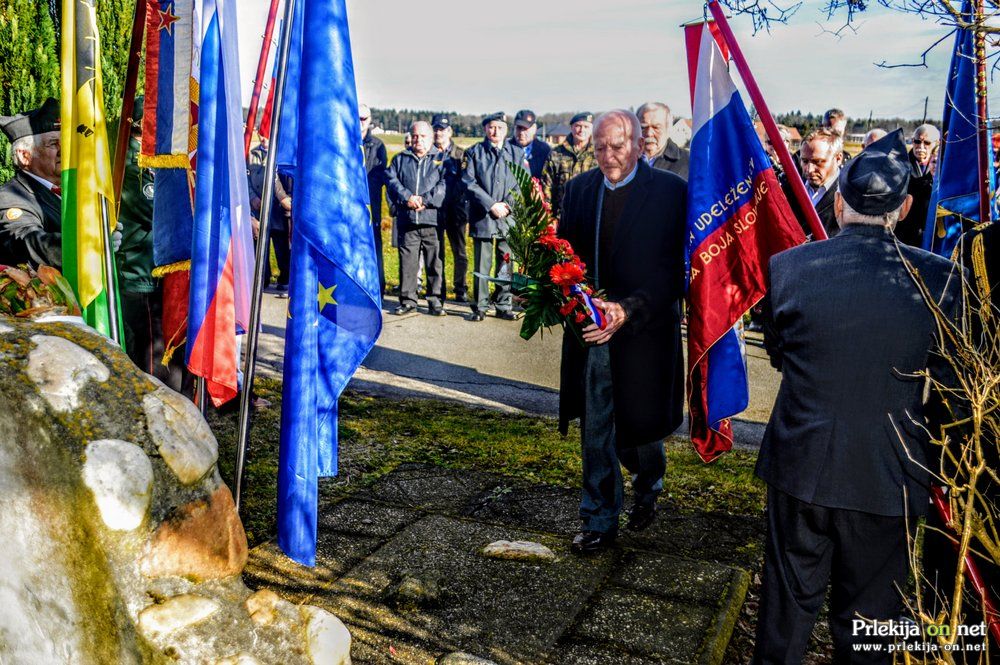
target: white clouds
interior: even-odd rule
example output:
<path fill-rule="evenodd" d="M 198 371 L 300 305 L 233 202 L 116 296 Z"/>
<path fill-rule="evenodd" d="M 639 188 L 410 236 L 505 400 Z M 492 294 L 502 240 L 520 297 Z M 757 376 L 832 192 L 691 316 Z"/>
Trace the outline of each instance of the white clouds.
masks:
<path fill-rule="evenodd" d="M 634 106 L 649 98 L 666 100 L 681 115 L 690 113 L 682 23 L 701 16 L 701 2 L 637 0 L 511 0 L 499 5 L 475 0 L 347 0 L 359 95 L 372 106 L 450 109 L 469 113 L 530 107 L 539 112 Z M 930 68 L 879 69 L 873 62 L 915 62 L 926 47 L 946 32 L 944 28 L 918 18 L 872 9 L 856 34 L 847 33 L 839 39 L 823 32 L 817 22 L 825 21 L 820 2 L 807 2 L 789 26 L 777 26 L 772 33 L 753 36 L 749 20 L 738 16 L 731 23 L 773 112 L 797 109 L 820 111 L 836 104 L 856 118 L 869 114 L 920 116 L 925 95 L 930 97 L 930 115 L 939 118 L 943 101 L 944 80 L 952 43 L 949 38 L 929 59 Z M 244 0 L 240 3 L 241 55 L 245 102 L 249 97 L 268 0 Z"/>

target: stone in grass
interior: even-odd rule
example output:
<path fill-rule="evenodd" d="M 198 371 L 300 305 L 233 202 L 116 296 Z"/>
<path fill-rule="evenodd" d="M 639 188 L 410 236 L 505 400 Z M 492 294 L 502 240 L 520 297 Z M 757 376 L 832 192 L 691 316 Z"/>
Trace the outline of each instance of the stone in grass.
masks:
<path fill-rule="evenodd" d="M 325 610 L 309 605 L 300 607 L 301 616 L 305 623 L 305 628 L 308 652 L 309 657 L 314 665 L 351 665 L 351 635 L 345 625 L 333 614 Z"/>
<path fill-rule="evenodd" d="M 194 594 L 184 594 L 166 600 L 164 603 L 145 608 L 139 615 L 139 628 L 146 637 L 153 640 L 170 634 L 206 619 L 220 609 L 220 604 L 215 600 Z"/>
<path fill-rule="evenodd" d="M 143 408 L 146 416 L 148 429 L 153 441 L 164 460 L 182 484 L 189 485 L 201 479 L 216 464 L 218 453 L 217 441 L 196 406 L 190 401 L 170 389 L 160 387 L 143 397 Z"/>
<path fill-rule="evenodd" d="M 475 656 L 471 654 L 463 652 L 453 652 L 442 657 L 437 661 L 438 665 L 498 665 L 493 661 Z"/>
<path fill-rule="evenodd" d="M 145 517 L 151 499 L 153 479 L 153 470 L 149 458 L 139 446 L 129 442 L 118 440 L 100 440 L 90 442 L 86 448 L 83 469 L 83 479 L 86 486 L 91 490 L 103 521 L 112 530 L 129 531 L 138 527 Z"/>
<path fill-rule="evenodd" d="M 511 541 L 501 540 L 492 543 L 483 548 L 482 554 L 489 558 L 530 562 L 554 562 L 558 557 L 547 547 L 539 543 L 528 541 Z"/>
<path fill-rule="evenodd" d="M 102 383 L 110 379 L 110 372 L 106 366 L 90 353 L 67 339 L 45 335 L 33 335 L 30 340 L 36 345 L 30 352 L 27 369 L 28 376 L 38 387 L 41 394 L 54 410 L 65 413 L 71 412 L 78 407 L 80 390 L 92 379 Z"/>

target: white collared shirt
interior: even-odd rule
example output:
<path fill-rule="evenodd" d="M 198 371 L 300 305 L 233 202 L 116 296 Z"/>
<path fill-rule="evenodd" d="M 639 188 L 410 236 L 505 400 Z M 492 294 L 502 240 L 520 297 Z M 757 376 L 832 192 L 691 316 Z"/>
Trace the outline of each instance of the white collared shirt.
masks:
<path fill-rule="evenodd" d="M 834 181 L 839 177 L 839 170 L 818 188 L 814 188 L 811 184 L 806 183 L 807 191 L 814 206 L 815 207 L 822 199 L 829 190 Z"/>
<path fill-rule="evenodd" d="M 636 175 L 638 168 L 638 162 L 631 172 L 623 179 L 617 183 L 613 183 L 608 180 L 606 176 L 604 178 L 604 184 L 607 189 L 613 191 L 630 183 Z"/>
<path fill-rule="evenodd" d="M 26 175 L 30 177 L 44 186 L 51 192 L 58 186 L 34 174 L 27 171 L 22 171 Z M 61 191 L 59 192 L 52 192 L 57 196 L 61 196 Z"/>

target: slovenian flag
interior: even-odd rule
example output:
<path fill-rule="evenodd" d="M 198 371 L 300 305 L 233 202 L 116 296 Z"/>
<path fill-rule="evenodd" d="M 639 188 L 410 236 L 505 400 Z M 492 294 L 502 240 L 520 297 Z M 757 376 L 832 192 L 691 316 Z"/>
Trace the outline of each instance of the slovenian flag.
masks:
<path fill-rule="evenodd" d="M 217 407 L 237 395 L 237 355 L 236 334 L 248 330 L 251 282 L 253 274 L 253 251 L 245 159 L 243 148 L 240 85 L 238 62 L 236 10 L 234 0 L 198 0 L 200 7 L 201 42 L 198 165 L 195 192 L 195 205 L 186 361 L 192 373 L 205 379 L 207 393 Z"/>
<path fill-rule="evenodd" d="M 765 295 L 767 262 L 772 255 L 806 240 L 794 217 L 740 95 L 730 76 L 726 61 L 710 29 L 703 27 L 700 38 L 689 44 L 688 57 L 697 63 L 693 92 L 693 118 L 690 178 L 688 185 L 688 241 L 686 259 L 689 304 L 688 345 L 689 376 L 688 391 L 692 443 L 704 461 L 711 461 L 732 447 L 730 418 L 747 408 L 749 391 L 741 317 Z"/>
<path fill-rule="evenodd" d="M 278 544 L 289 557 L 304 565 L 315 565 L 318 477 L 337 474 L 337 401 L 342 391 L 379 336 L 382 324 L 376 256 L 368 209 L 369 201 L 345 0 L 299 0 L 295 3 L 276 146 L 279 168 L 292 175 L 295 185 L 289 315 L 286 334 L 278 480 Z"/>

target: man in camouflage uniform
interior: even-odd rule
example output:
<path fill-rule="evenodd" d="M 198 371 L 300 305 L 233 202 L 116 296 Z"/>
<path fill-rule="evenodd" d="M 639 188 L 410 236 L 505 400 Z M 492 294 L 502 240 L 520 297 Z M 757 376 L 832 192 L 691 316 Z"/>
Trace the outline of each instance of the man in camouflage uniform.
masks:
<path fill-rule="evenodd" d="M 597 163 L 591 138 L 593 129 L 593 114 L 585 111 L 574 116 L 571 121 L 572 133 L 565 142 L 552 150 L 542 171 L 541 182 L 547 199 L 551 205 L 552 213 L 557 219 L 560 215 L 561 205 L 566 183 L 575 176 L 597 167 Z"/>

